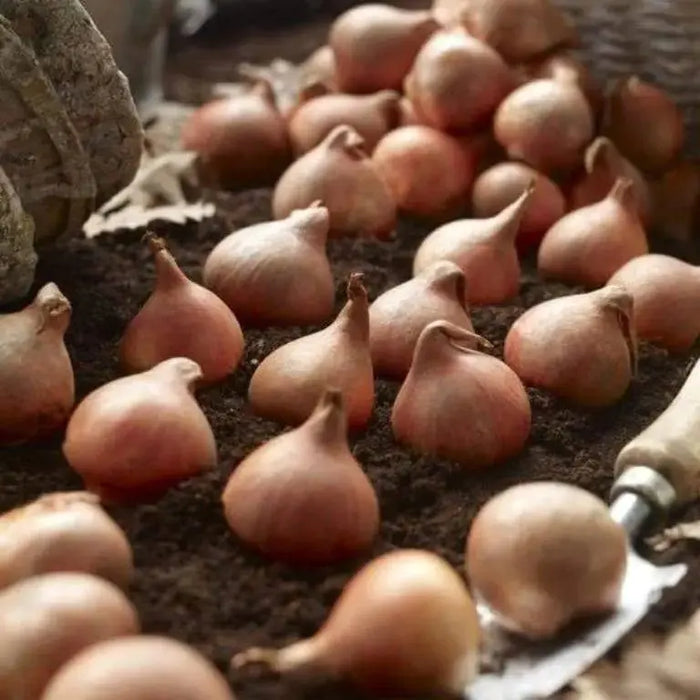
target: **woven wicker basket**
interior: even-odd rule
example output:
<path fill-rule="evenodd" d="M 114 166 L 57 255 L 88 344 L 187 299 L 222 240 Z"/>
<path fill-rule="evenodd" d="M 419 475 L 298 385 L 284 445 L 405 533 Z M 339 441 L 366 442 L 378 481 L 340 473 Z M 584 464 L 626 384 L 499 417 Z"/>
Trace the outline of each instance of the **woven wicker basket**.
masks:
<path fill-rule="evenodd" d="M 688 154 L 700 155 L 700 0 L 554 0 L 568 15 L 577 26 L 582 40 L 582 56 L 599 80 L 607 80 L 631 74 L 636 74 L 665 88 L 683 109 L 688 126 Z"/>

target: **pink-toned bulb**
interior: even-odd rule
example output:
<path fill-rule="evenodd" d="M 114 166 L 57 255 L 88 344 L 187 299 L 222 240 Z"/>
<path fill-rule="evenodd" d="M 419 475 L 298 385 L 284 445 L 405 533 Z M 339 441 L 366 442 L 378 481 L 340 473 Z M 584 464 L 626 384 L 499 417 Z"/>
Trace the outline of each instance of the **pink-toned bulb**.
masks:
<path fill-rule="evenodd" d="M 516 374 L 503 361 L 477 350 L 491 345 L 478 335 L 445 321 L 437 321 L 426 327 L 419 338 L 411 367 L 393 406 L 391 418 L 392 429 L 396 440 L 422 453 L 456 461 L 468 468 L 479 469 L 492 467 L 522 452 L 529 435 L 531 422 L 530 404 L 524 387 Z"/>
<path fill-rule="evenodd" d="M 254 373 L 249 386 L 248 397 L 254 413 L 286 424 L 299 425 L 311 415 L 327 386 L 337 387 L 342 393 L 351 429 L 365 428 L 370 419 L 374 403 L 374 379 L 369 340 L 369 307 L 367 295 L 360 273 L 352 273 L 349 278 L 347 286 L 348 301 L 333 322 L 323 330 L 294 340 L 276 349 L 262 361 Z"/>
<path fill-rule="evenodd" d="M 120 347 L 120 358 L 123 368 L 130 372 L 143 372 L 170 358 L 187 357 L 195 361 L 201 368 L 205 382 L 215 382 L 223 380 L 235 370 L 241 359 L 244 348 L 244 338 L 238 321 L 229 308 L 212 292 L 188 279 L 169 252 L 163 240 L 148 234 L 146 240 L 155 260 L 156 274 L 155 289 L 143 307 L 127 326 Z"/>
<path fill-rule="evenodd" d="M 467 301 L 472 305 L 502 304 L 518 294 L 520 283 L 520 266 L 515 242 L 524 216 L 534 195 L 535 183 L 531 181 L 515 202 L 507 206 L 496 215 L 486 219 L 461 219 L 441 226 L 424 239 L 415 255 L 413 267 L 415 276 L 437 261 L 447 260 L 459 265 L 468 281 Z"/>
<path fill-rule="evenodd" d="M 409 371 L 418 339 L 424 328 L 434 321 L 448 321 L 468 331 L 473 329 L 466 300 L 468 283 L 462 270 L 451 261 L 438 261 L 410 280 L 387 291 L 376 299 L 370 307 L 370 341 L 374 371 L 378 375 L 402 380 Z"/>
<path fill-rule="evenodd" d="M 633 324 L 633 295 L 620 286 L 608 286 L 594 292 L 551 299 L 529 309 L 513 324 L 506 338 L 504 352 L 505 361 L 517 374 L 526 385 L 546 390 L 574 404 L 589 408 L 601 408 L 615 404 L 624 396 L 636 371 L 637 345 Z"/>
<path fill-rule="evenodd" d="M 193 396 L 195 384 L 202 380 L 202 371 L 195 362 L 186 358 L 171 358 L 145 372 L 113 381 L 92 392 L 78 405 L 68 425 L 63 452 L 69 464 L 83 479 L 87 489 L 109 502 L 129 502 L 155 499 L 177 483 L 195 476 L 216 464 L 217 454 L 215 439 L 207 419 Z"/>
<path fill-rule="evenodd" d="M 0 444 L 15 444 L 46 437 L 63 428 L 70 415 L 75 399 L 74 372 L 64 339 L 71 317 L 71 305 L 55 284 L 49 283 L 41 288 L 32 302 L 21 311 L 0 316 Z"/>

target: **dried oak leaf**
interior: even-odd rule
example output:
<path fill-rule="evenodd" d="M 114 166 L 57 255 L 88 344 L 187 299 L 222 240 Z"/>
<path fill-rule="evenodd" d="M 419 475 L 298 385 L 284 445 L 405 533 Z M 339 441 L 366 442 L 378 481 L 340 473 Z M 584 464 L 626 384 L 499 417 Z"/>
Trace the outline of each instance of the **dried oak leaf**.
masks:
<path fill-rule="evenodd" d="M 631 642 L 618 665 L 606 661 L 598 664 L 572 683 L 575 691 L 568 700 L 690 700 L 700 697 L 700 610 L 687 623 L 664 639 L 643 637 Z"/>
<path fill-rule="evenodd" d="M 182 225 L 189 221 L 201 221 L 216 214 L 214 204 L 188 200 L 186 191 L 198 191 L 197 154 L 184 151 L 169 153 L 153 158 L 145 155 L 140 168 L 132 183 L 101 207 L 86 223 L 83 230 L 88 238 L 118 230 L 143 228 L 156 221 L 165 221 Z"/>

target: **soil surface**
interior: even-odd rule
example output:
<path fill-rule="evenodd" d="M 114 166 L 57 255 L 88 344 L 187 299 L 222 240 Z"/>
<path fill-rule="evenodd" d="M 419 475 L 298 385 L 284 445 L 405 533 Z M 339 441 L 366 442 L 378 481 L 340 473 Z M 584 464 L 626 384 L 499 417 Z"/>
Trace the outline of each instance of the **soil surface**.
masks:
<path fill-rule="evenodd" d="M 366 559 L 330 568 L 299 570 L 264 561 L 238 544 L 224 522 L 219 499 L 228 476 L 245 454 L 281 431 L 280 426 L 253 416 L 246 403 L 246 387 L 257 364 L 272 350 L 312 329 L 247 330 L 245 362 L 229 381 L 198 395 L 216 434 L 221 455 L 218 468 L 171 491 L 156 504 L 109 509 L 132 541 L 138 571 L 131 592 L 147 632 L 174 636 L 199 648 L 227 672 L 236 692 L 243 700 L 357 697 L 346 688 L 306 690 L 268 674 L 228 671 L 229 656 L 251 645 L 282 645 L 315 632 L 350 576 Z M 420 547 L 438 552 L 462 572 L 464 540 L 472 517 L 487 499 L 514 483 L 550 478 L 575 484 L 605 498 L 612 482 L 612 466 L 619 449 L 667 407 L 699 352 L 678 358 L 643 344 L 638 376 L 623 401 L 612 409 L 594 414 L 575 410 L 539 391 L 529 391 L 533 409 L 533 431 L 526 452 L 507 464 L 487 472 L 473 473 L 446 462 L 417 456 L 393 443 L 388 417 L 399 385 L 378 380 L 376 408 L 368 430 L 353 440 L 353 450 L 377 489 L 382 511 L 381 535 L 369 557 L 395 548 Z M 54 280 L 71 301 L 75 312 L 66 340 L 75 366 L 79 397 L 119 376 L 115 353 L 123 329 L 150 293 L 154 278 L 153 267 L 138 234 L 106 235 L 92 241 L 76 239 L 44 252 L 36 285 Z M 337 282 L 337 308 L 344 302 L 344 280 L 350 271 L 364 271 L 371 298 L 410 277 L 412 254 L 430 227 L 403 220 L 394 240 L 385 243 L 348 240 L 330 242 L 329 251 Z M 172 59 L 171 94 L 178 97 L 177 85 L 204 80 L 232 80 L 237 59 L 260 61 L 279 56 L 297 60 L 318 42 L 319 30 L 300 30 L 299 38 L 288 33 L 239 40 L 233 45 L 185 50 Z M 270 191 L 258 190 L 233 194 L 210 193 L 220 211 L 216 219 L 204 224 L 160 229 L 186 273 L 199 280 L 204 257 L 220 239 L 234 229 L 270 218 Z M 63 460 L 58 436 L 54 441 L 0 451 L 0 510 L 12 508 L 47 492 L 81 488 L 81 482 Z M 498 354 L 509 326 L 526 309 L 546 299 L 578 290 L 538 281 L 531 261 L 525 261 L 521 295 L 508 306 L 473 310 L 475 329 L 494 343 Z M 700 547 L 686 544 L 665 555 L 667 560 L 688 560 L 691 574 L 651 612 L 641 627 L 663 631 L 687 617 L 699 604 Z"/>

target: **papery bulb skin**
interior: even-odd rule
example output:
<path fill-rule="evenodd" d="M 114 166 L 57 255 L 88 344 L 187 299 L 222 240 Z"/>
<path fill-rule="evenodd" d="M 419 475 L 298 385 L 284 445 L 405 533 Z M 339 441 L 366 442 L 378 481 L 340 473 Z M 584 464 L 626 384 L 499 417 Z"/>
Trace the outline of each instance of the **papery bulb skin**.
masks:
<path fill-rule="evenodd" d="M 625 178 L 631 180 L 640 218 L 645 227 L 651 223 L 651 197 L 649 187 L 643 175 L 633 164 L 621 155 L 613 143 L 605 137 L 599 137 L 587 149 L 584 160 L 585 171 L 574 184 L 570 194 L 570 209 L 578 209 L 600 201 L 606 197 L 619 178 Z"/>
<path fill-rule="evenodd" d="M 520 266 L 515 242 L 522 220 L 534 193 L 534 183 L 530 183 L 528 187 L 515 202 L 508 206 L 495 216 L 488 219 L 461 219 L 441 226 L 424 239 L 414 258 L 413 271 L 415 276 L 439 260 L 449 260 L 460 267 L 468 280 L 467 303 L 476 306 L 504 303 L 518 294 L 520 283 Z"/>
<path fill-rule="evenodd" d="M 396 208 L 389 189 L 379 175 L 364 147 L 364 141 L 354 129 L 345 125 L 333 130 L 322 143 L 304 155 L 289 167 L 278 182 L 274 192 L 272 205 L 274 217 L 280 219 L 286 218 L 292 211 L 305 208 L 317 201 L 322 201 L 329 211 L 331 220 L 330 237 L 342 236 L 388 238 L 392 235 L 396 222 Z"/>
<path fill-rule="evenodd" d="M 440 21 L 448 25 L 460 25 L 476 37 L 489 44 L 510 63 L 527 61 L 561 47 L 575 45 L 577 41 L 575 32 L 564 14 L 549 0 L 433 0 L 433 10 Z"/>
<path fill-rule="evenodd" d="M 476 157 L 460 141 L 429 127 L 417 125 L 397 129 L 386 135 L 379 143 L 373 154 L 373 161 L 379 173 L 388 185 L 398 209 L 406 213 L 425 218 L 442 220 L 464 209 L 473 180 L 476 167 Z"/>
<path fill-rule="evenodd" d="M 494 132 L 497 140 L 506 150 L 511 159 L 523 161 L 545 174 L 568 172 L 579 166 L 583 158 L 584 151 L 594 137 L 594 124 L 592 111 L 583 93 L 573 81 L 549 80 L 531 81 L 513 91 L 500 105 L 494 119 Z"/>
<path fill-rule="evenodd" d="M 471 585 L 485 603 L 497 614 L 502 625 L 513 632 L 531 639 L 553 638 L 562 628 L 575 619 L 612 612 L 617 607 L 626 569 L 628 544 L 624 528 L 613 520 L 605 503 L 583 489 L 562 483 L 545 481 L 515 485 L 495 496 L 478 512 L 468 535 L 465 560 Z"/>
<path fill-rule="evenodd" d="M 504 162 L 493 166 L 481 174 L 474 184 L 472 192 L 472 211 L 475 216 L 481 218 L 492 217 L 517 200 L 531 182 L 535 183 L 531 202 L 523 216 L 516 239 L 516 245 L 520 253 L 538 246 L 547 231 L 565 214 L 567 209 L 565 197 L 557 184 L 545 175 L 522 163 L 512 162 Z"/>
<path fill-rule="evenodd" d="M 370 342 L 375 375 L 402 380 L 409 371 L 418 339 L 424 328 L 434 321 L 444 320 L 469 331 L 474 331 L 465 300 L 468 283 L 461 269 L 451 261 L 438 261 L 410 280 L 387 291 L 376 299 L 370 307 Z"/>
<path fill-rule="evenodd" d="M 488 344 L 479 336 L 444 321 L 437 321 L 424 328 L 417 345 L 410 370 L 400 390 L 392 409 L 391 422 L 393 433 L 398 442 L 409 446 L 421 453 L 455 461 L 470 469 L 488 469 L 522 452 L 529 435 L 531 423 L 531 409 L 525 388 L 514 372 L 500 360 L 474 349 Z"/>
<path fill-rule="evenodd" d="M 514 78 L 505 62 L 493 49 L 477 39 L 460 30 L 436 32 L 422 47 L 404 84 L 405 93 L 412 103 L 420 122 L 443 131 L 472 131 L 488 124 L 498 105 L 515 86 Z"/>
<path fill-rule="evenodd" d="M 217 244 L 206 260 L 203 275 L 204 284 L 226 303 L 238 319 L 248 326 L 266 326 L 313 325 L 327 322 L 333 313 L 335 289 L 332 273 L 326 250 L 330 221 L 328 209 L 319 203 L 314 203 L 310 208 L 294 211 L 284 219 L 253 225 L 232 233 Z"/>
<path fill-rule="evenodd" d="M 380 556 L 363 567 L 346 586 L 317 635 L 279 650 L 253 648 L 236 655 L 233 660 L 234 667 L 263 664 L 283 674 L 302 674 L 345 680 L 367 693 L 382 697 L 459 695 L 476 676 L 480 635 L 476 609 L 462 580 L 445 560 L 429 551 L 403 549 Z"/>
<path fill-rule="evenodd" d="M 609 285 L 624 286 L 634 298 L 634 326 L 638 337 L 675 353 L 684 353 L 689 351 L 700 334 L 700 268 L 670 256 L 655 254 L 650 254 L 635 258 L 618 270 L 609 281 Z"/>
<path fill-rule="evenodd" d="M 54 572 L 71 572 L 88 574 L 107 580 L 121 588 L 126 588 L 133 576 L 133 558 L 131 548 L 125 534 L 100 506 L 98 497 L 85 492 L 48 493 L 26 505 L 3 514 L 0 518 L 0 590 L 25 579 Z"/>
<path fill-rule="evenodd" d="M 294 151 L 298 156 L 306 153 L 322 142 L 333 129 L 343 125 L 351 126 L 363 139 L 368 153 L 372 153 L 379 141 L 391 130 L 398 126 L 401 117 L 399 104 L 401 94 L 393 90 L 385 90 L 369 95 L 351 95 L 339 93 L 325 93 L 322 88 L 320 96 L 312 96 L 297 107 L 289 120 L 289 132 Z"/>
<path fill-rule="evenodd" d="M 506 338 L 504 352 L 505 361 L 517 374 L 525 385 L 543 389 L 573 404 L 592 409 L 605 407 L 617 403 L 625 394 L 636 371 L 637 351 L 636 337 L 633 327 L 633 297 L 625 288 L 609 286 L 593 292 L 562 297 L 546 301 L 527 310 L 512 326 Z"/>
<path fill-rule="evenodd" d="M 226 189 L 271 185 L 291 160 L 291 150 L 284 118 L 276 106 L 272 90 L 268 83 L 259 82 L 246 94 L 216 100 L 205 105 L 195 112 L 184 125 L 181 137 L 183 148 L 199 153 L 203 178 L 208 185 Z"/>
<path fill-rule="evenodd" d="M 653 209 L 653 231 L 666 238 L 683 243 L 687 243 L 693 240 L 700 229 L 700 162 L 686 159 L 667 172 L 660 178 L 651 182 Z"/>
<path fill-rule="evenodd" d="M 195 361 L 202 368 L 204 382 L 211 383 L 221 381 L 234 372 L 242 357 L 244 349 L 244 339 L 238 320 L 222 300 L 212 292 L 188 279 L 169 252 L 163 240 L 149 234 L 146 240 L 155 260 L 156 280 L 154 291 L 141 309 L 127 326 L 120 345 L 120 361 L 123 368 L 130 373 L 143 372 L 170 358 L 187 357 Z"/>
<path fill-rule="evenodd" d="M 377 535 L 379 524 L 379 506 L 373 487 L 350 451 L 347 440 L 347 427 L 341 391 L 327 390 L 309 419 L 301 426 L 274 438 L 254 451 L 238 465 L 229 480 L 223 494 L 224 510 L 229 526 L 244 543 L 272 559 L 298 565 L 321 565 L 335 563 L 361 554 L 369 548 Z"/>
<path fill-rule="evenodd" d="M 605 199 L 567 214 L 546 233 L 538 252 L 538 271 L 545 278 L 590 288 L 601 287 L 623 265 L 633 258 L 649 252 L 647 237 L 639 216 L 632 181 L 620 178 Z"/>
<path fill-rule="evenodd" d="M 339 88 L 344 92 L 355 93 L 369 93 L 384 89 L 400 90 L 404 78 L 409 71 L 420 48 L 429 37 L 438 29 L 439 25 L 429 12 L 408 10 L 377 3 L 358 5 L 339 16 L 330 29 L 329 42 L 334 54 Z"/>
<path fill-rule="evenodd" d="M 69 417 L 75 401 L 74 373 L 64 339 L 71 317 L 71 305 L 55 284 L 49 283 L 41 288 L 32 302 L 21 311 L 0 316 L 0 445 L 18 444 L 47 437 L 63 428 Z"/>
<path fill-rule="evenodd" d="M 260 363 L 250 382 L 248 397 L 253 411 L 260 416 L 286 424 L 297 425 L 305 421 L 312 413 L 326 387 L 333 386 L 341 390 L 346 408 L 349 427 L 353 430 L 364 428 L 370 419 L 374 403 L 374 380 L 369 341 L 369 318 L 367 293 L 363 285 L 361 273 L 352 273 L 347 287 L 348 301 L 334 321 L 323 330 L 292 341 L 275 350 Z"/>
<path fill-rule="evenodd" d="M 195 362 L 187 358 L 172 358 L 143 373 L 117 379 L 95 390 L 80 403 L 71 417 L 63 446 L 63 453 L 71 467 L 82 477 L 88 490 L 100 496 L 106 502 L 152 501 L 179 482 L 197 475 L 217 462 L 216 443 L 209 423 L 193 396 L 194 384 L 202 380 L 202 371 Z"/>
<path fill-rule="evenodd" d="M 672 166 L 680 155 L 685 141 L 685 131 L 682 113 L 666 93 L 657 87 L 634 76 L 617 82 L 608 96 L 603 119 L 603 133 L 611 139 L 625 156 L 644 172 L 651 174 L 661 174 Z"/>
<path fill-rule="evenodd" d="M 602 109 L 604 100 L 603 89 L 593 76 L 585 64 L 570 53 L 562 51 L 537 59 L 530 63 L 526 63 L 519 67 L 520 72 L 523 76 L 523 82 L 539 79 L 549 79 L 569 81 L 573 80 L 587 98 L 596 122 Z"/>

